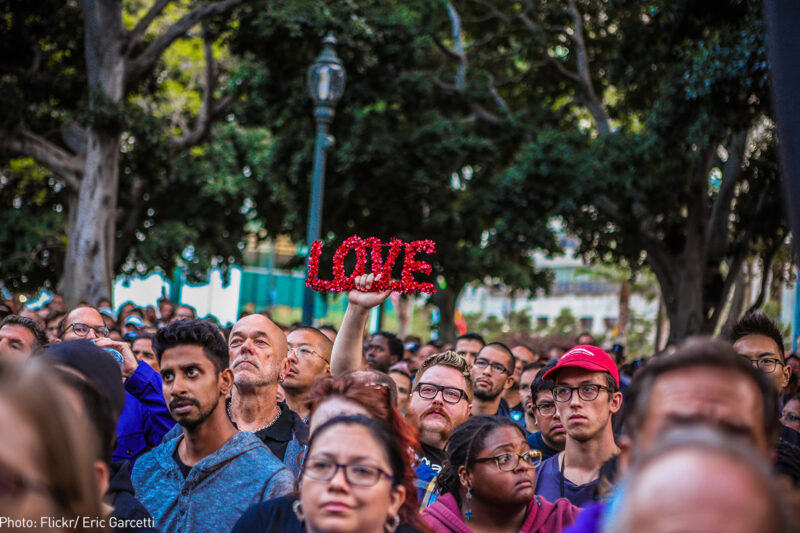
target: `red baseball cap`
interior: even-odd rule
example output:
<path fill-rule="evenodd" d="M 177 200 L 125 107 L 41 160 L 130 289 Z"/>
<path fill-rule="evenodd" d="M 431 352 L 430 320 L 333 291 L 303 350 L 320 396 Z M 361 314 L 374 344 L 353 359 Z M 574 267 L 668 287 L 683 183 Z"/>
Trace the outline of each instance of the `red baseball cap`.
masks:
<path fill-rule="evenodd" d="M 555 375 L 560 369 L 570 367 L 580 368 L 592 371 L 597 371 L 608 372 L 612 375 L 619 388 L 619 376 L 617 367 L 610 355 L 603 350 L 597 347 L 589 345 L 578 345 L 568 351 L 558 360 L 557 364 L 543 375 L 543 379 L 554 379 Z"/>

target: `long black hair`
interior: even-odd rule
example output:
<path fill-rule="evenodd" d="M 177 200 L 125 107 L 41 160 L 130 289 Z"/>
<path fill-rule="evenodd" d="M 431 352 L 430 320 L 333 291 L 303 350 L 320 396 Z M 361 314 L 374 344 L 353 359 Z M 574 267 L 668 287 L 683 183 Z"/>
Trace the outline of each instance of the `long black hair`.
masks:
<path fill-rule="evenodd" d="M 452 494 L 460 507 L 461 505 L 460 490 L 461 484 L 458 472 L 459 466 L 466 466 L 467 470 L 474 466 L 477 454 L 483 447 L 487 436 L 495 429 L 508 426 L 516 428 L 524 438 L 525 434 L 519 425 L 509 418 L 502 416 L 487 416 L 473 416 L 455 428 L 448 439 L 445 449 L 447 457 L 443 467 L 436 480 L 436 488 L 440 494 Z"/>

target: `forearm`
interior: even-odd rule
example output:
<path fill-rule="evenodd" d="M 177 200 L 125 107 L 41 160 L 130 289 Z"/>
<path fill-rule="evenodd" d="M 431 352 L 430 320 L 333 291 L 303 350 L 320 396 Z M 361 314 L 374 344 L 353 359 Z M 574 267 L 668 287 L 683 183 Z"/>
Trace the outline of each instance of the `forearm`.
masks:
<path fill-rule="evenodd" d="M 371 310 L 351 303 L 347 308 L 344 318 L 335 340 L 332 351 L 330 368 L 332 376 L 339 376 L 361 368 L 363 364 L 363 333 Z"/>

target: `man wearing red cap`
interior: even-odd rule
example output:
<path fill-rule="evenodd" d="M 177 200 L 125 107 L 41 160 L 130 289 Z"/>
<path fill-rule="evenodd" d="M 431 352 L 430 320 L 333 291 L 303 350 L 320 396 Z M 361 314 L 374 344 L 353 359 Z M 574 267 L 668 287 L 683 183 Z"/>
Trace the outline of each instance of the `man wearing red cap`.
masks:
<path fill-rule="evenodd" d="M 619 376 L 615 361 L 604 351 L 592 345 L 578 345 L 563 355 L 555 366 L 544 374 L 543 378 L 555 381 L 553 393 L 558 415 L 566 431 L 566 442 L 564 451 L 543 462 L 537 472 L 536 493 L 550 502 L 564 496 L 577 506 L 585 506 L 595 498 L 595 487 L 602 464 L 619 452 L 613 436 L 612 417 L 622 407 L 622 395 L 619 391 Z"/>

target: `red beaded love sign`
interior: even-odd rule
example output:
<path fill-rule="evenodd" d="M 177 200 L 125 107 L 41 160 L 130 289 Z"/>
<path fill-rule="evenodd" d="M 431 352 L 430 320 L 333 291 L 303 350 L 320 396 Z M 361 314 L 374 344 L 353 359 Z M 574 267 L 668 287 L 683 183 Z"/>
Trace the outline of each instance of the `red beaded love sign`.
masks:
<path fill-rule="evenodd" d="M 387 290 L 397 291 L 409 294 L 427 293 L 432 294 L 436 292 L 433 283 L 414 281 L 414 274 L 418 272 L 429 275 L 433 269 L 429 263 L 415 258 L 416 253 L 435 253 L 435 242 L 428 240 L 413 241 L 406 243 L 396 238 L 391 238 L 388 244 L 375 237 L 363 239 L 357 236 L 351 236 L 338 247 L 333 258 L 333 280 L 319 280 L 319 263 L 323 245 L 321 241 L 317 241 L 312 244 L 308 263 L 308 274 L 306 285 L 317 291 L 330 292 L 348 291 L 353 289 L 355 276 L 366 274 L 367 248 L 369 248 L 373 275 L 381 275 L 380 279 L 373 283 L 370 292 L 379 292 Z M 392 272 L 401 250 L 405 250 L 401 280 L 391 281 Z M 350 251 L 356 252 L 356 265 L 349 277 L 344 270 L 344 260 Z M 389 247 L 387 258 L 383 258 L 382 247 Z"/>

